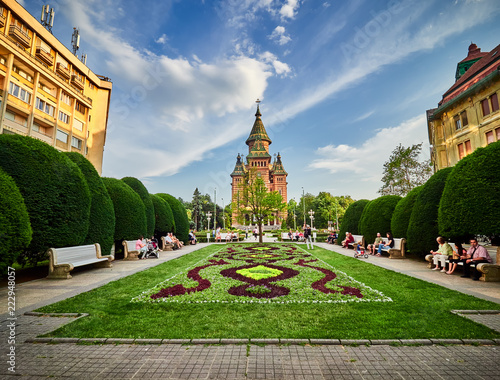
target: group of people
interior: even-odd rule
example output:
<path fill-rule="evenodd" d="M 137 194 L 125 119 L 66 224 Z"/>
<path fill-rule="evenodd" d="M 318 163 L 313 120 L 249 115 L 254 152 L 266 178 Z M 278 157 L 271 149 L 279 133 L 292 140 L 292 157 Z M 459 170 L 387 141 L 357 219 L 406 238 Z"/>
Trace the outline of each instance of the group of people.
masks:
<path fill-rule="evenodd" d="M 473 273 L 472 280 L 478 281 L 481 275 L 477 268 L 477 264 L 482 263 L 492 263 L 492 259 L 484 246 L 479 245 L 476 238 L 470 238 L 470 248 L 467 250 L 463 247 L 461 243 L 455 243 L 456 249 L 455 251 L 447 241 L 442 236 L 436 239 L 439 246 L 438 251 L 431 250 L 430 252 L 433 256 L 433 262 L 435 266 L 432 270 L 438 270 L 449 275 L 453 274 L 459 263 L 463 263 L 464 273 L 461 277 L 467 278 L 471 277 L 471 266 L 473 269 Z M 448 260 L 448 269 L 446 269 L 446 260 Z"/>
<path fill-rule="evenodd" d="M 291 228 L 288 233 L 288 237 L 289 237 L 291 241 L 303 241 L 304 239 L 304 233 L 303 233 L 298 230 L 297 229 L 294 233 Z"/>
<path fill-rule="evenodd" d="M 225 241 L 228 242 L 230 242 L 234 240 L 238 241 L 239 237 L 238 233 L 236 231 L 234 232 L 227 232 L 225 237 Z M 215 242 L 222 242 L 222 236 L 220 227 L 218 228 L 217 229 L 215 235 Z"/>
<path fill-rule="evenodd" d="M 169 244 L 172 244 L 173 250 L 181 249 L 183 247 L 184 243 L 177 238 L 173 233 L 166 233 L 168 234 L 164 237 L 165 241 Z"/>
<path fill-rule="evenodd" d="M 139 239 L 136 241 L 135 248 L 139 253 L 139 259 L 144 259 L 148 251 L 153 251 L 157 249 L 158 249 L 158 243 L 157 239 L 153 236 L 149 239 L 145 239 L 144 236 L 141 235 Z"/>
<path fill-rule="evenodd" d="M 381 251 L 389 249 L 394 247 L 394 239 L 391 232 L 386 232 L 386 240 L 383 239 L 380 233 L 378 233 L 373 244 L 369 244 L 366 248 L 367 252 L 371 255 L 381 256 Z M 349 244 L 354 244 L 355 242 L 354 236 L 350 232 L 346 232 L 346 237 L 341 243 L 343 248 L 349 248 Z M 359 241 L 357 244 L 356 250 L 360 252 L 365 250 L 363 246 L 363 242 Z"/>

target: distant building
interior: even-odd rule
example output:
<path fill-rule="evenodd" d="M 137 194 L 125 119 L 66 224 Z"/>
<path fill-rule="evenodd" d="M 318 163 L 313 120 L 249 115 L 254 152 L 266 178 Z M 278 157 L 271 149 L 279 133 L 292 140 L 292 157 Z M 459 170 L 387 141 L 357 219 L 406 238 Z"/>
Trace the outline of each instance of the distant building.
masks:
<path fill-rule="evenodd" d="M 240 204 L 241 190 L 245 180 L 250 172 L 253 171 L 263 179 L 269 191 L 277 191 L 283 198 L 283 202 L 287 203 L 287 173 L 284 169 L 279 152 L 273 163 L 272 157 L 269 153 L 269 146 L 272 142 L 268 135 L 261 119 L 261 114 L 258 105 L 257 107 L 256 118 L 249 136 L 246 141 L 249 148 L 249 152 L 244 163 L 244 158 L 238 154 L 235 168 L 231 174 L 232 182 L 232 202 L 233 206 L 232 223 L 234 227 L 242 224 L 238 223 L 239 216 L 236 210 Z M 278 212 L 269 219 L 267 225 L 272 226 L 281 225 L 281 220 L 287 217 L 286 209 L 280 213 Z M 246 215 L 244 220 L 240 221 L 245 225 L 253 224 L 250 216 Z"/>
<path fill-rule="evenodd" d="M 27 135 L 50 144 L 60 151 L 74 151 L 82 154 L 92 163 L 100 175 L 102 171 L 103 150 L 105 143 L 109 106 L 112 84 L 109 79 L 96 75 L 19 4 L 13 0 L 3 0 L 0 12 L 0 134 L 14 134 Z"/>
<path fill-rule="evenodd" d="M 498 98 L 500 94 L 500 44 L 490 52 L 482 52 L 473 42 L 469 47 L 467 57 L 458 63 L 455 76 L 456 82 L 443 95 L 442 99 L 438 104 L 438 108 L 427 110 L 428 132 L 431 148 L 431 159 L 436 171 L 446 167 L 454 166 L 458 161 L 478 148 L 500 140 L 500 115 Z"/>

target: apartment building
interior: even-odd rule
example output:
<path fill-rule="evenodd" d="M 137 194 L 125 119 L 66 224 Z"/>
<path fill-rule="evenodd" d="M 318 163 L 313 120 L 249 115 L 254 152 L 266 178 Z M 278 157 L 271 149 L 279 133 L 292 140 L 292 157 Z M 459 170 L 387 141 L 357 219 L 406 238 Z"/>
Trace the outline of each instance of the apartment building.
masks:
<path fill-rule="evenodd" d="M 109 79 L 95 74 L 18 3 L 13 0 L 0 1 L 0 133 L 7 134 L 11 133 L 30 136 L 53 146 L 60 151 L 69 151 L 81 153 L 94 165 L 97 171 L 101 174 L 112 83 Z"/>

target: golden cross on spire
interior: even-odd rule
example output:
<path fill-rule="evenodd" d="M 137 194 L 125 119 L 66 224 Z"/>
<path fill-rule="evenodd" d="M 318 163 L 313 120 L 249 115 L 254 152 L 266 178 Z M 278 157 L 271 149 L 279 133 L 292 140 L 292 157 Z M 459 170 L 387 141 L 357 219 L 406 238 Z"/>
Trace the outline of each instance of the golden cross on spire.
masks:
<path fill-rule="evenodd" d="M 261 102 L 258 98 L 256 101 L 257 105 L 258 104 Z"/>

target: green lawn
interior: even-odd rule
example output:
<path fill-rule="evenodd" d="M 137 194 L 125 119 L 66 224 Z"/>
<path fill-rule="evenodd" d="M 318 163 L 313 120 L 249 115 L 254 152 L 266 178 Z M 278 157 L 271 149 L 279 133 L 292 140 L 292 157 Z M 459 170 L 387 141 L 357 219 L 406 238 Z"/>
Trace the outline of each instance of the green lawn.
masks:
<path fill-rule="evenodd" d="M 500 338 L 500 334 L 483 326 L 451 313 L 450 310 L 459 309 L 485 310 L 490 309 L 500 310 L 500 305 L 460 293 L 404 275 L 371 265 L 367 262 L 338 254 L 316 247 L 312 253 L 318 258 L 357 280 L 391 298 L 393 302 L 301 303 L 278 304 L 274 303 L 259 304 L 225 303 L 178 303 L 166 302 L 154 303 L 130 302 L 133 298 L 182 271 L 195 267 L 206 258 L 221 249 L 221 246 L 212 245 L 172 261 L 108 284 L 97 289 L 37 310 L 41 312 L 77 312 L 91 314 L 53 332 L 47 336 L 90 338 L 186 338 L 320 338 L 365 339 L 412 339 L 435 338 L 487 339 Z"/>

